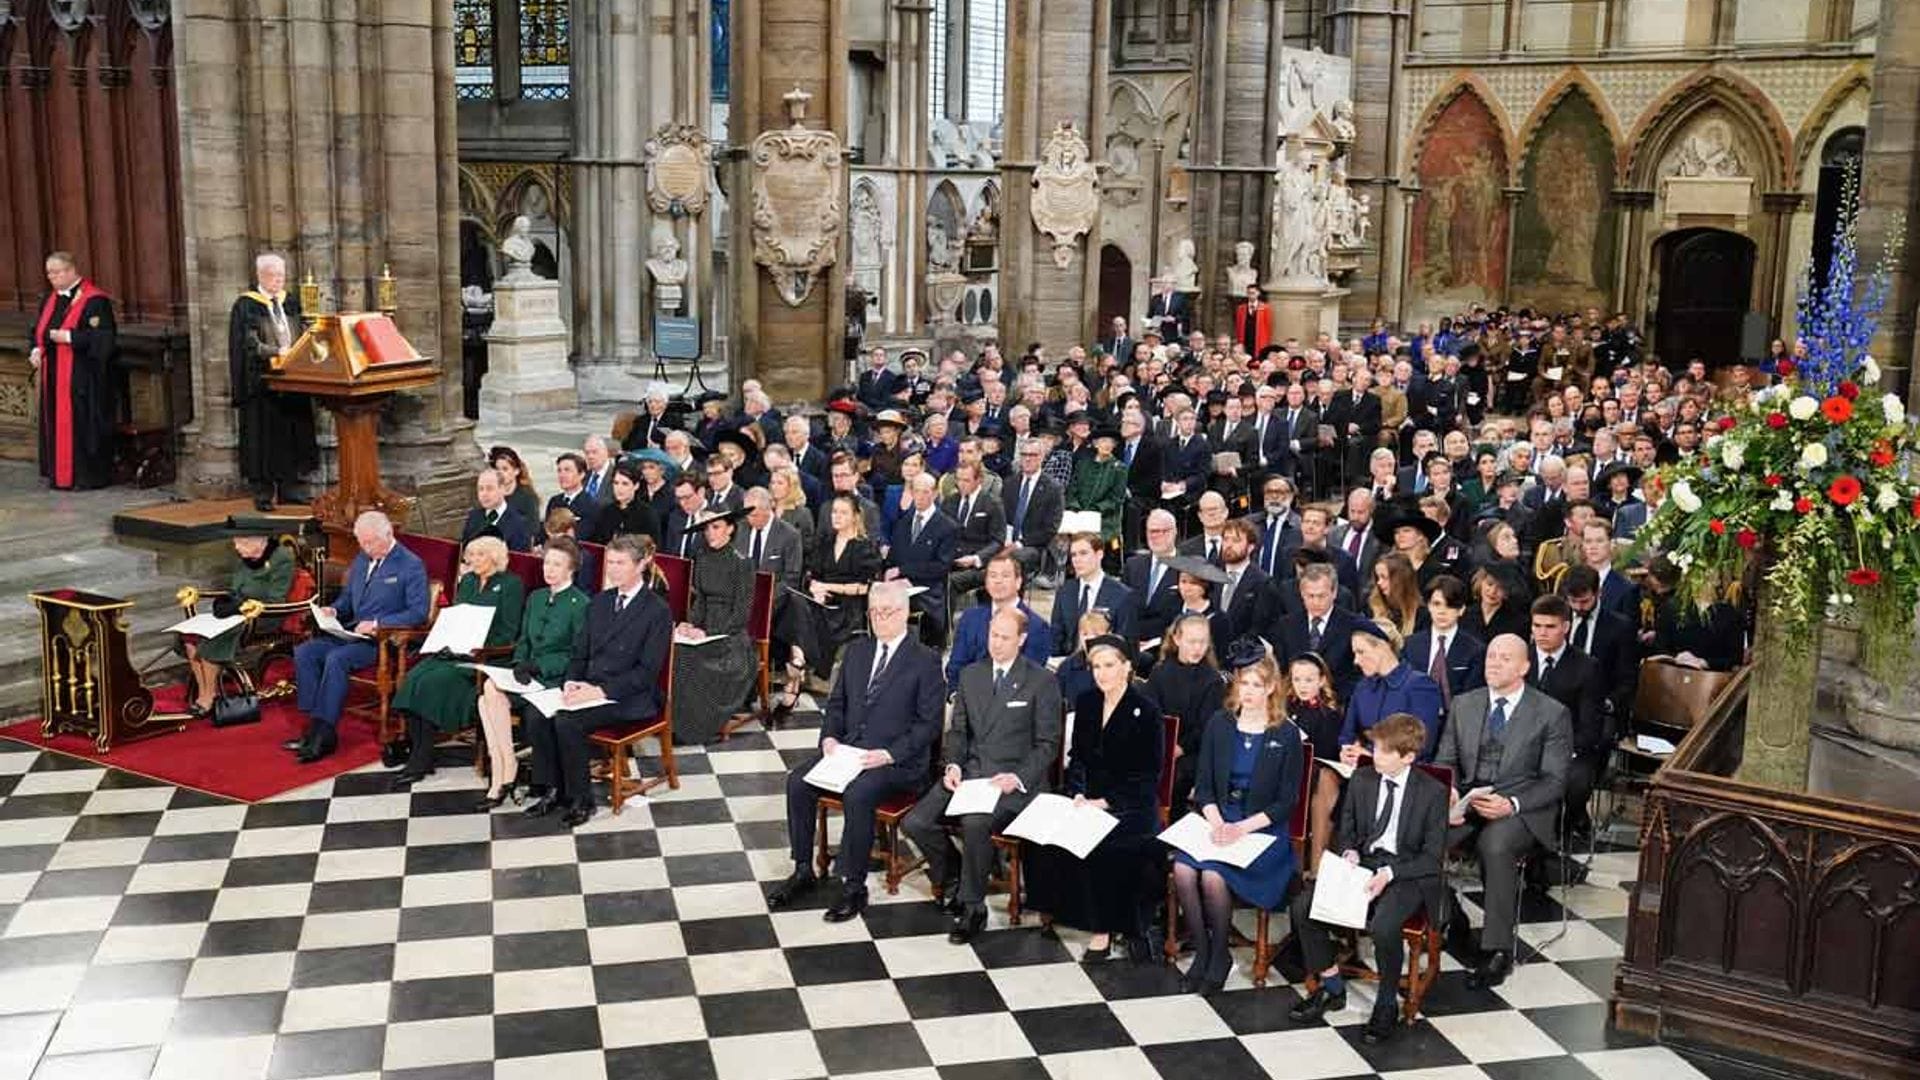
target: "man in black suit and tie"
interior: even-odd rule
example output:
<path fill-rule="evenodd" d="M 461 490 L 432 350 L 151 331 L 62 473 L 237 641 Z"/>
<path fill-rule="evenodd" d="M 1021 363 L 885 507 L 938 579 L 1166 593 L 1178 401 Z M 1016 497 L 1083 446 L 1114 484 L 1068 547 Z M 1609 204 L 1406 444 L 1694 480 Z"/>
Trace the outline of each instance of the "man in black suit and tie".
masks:
<path fill-rule="evenodd" d="M 1166 445 L 1163 480 L 1167 483 L 1179 482 L 1185 487 L 1181 497 L 1190 505 L 1206 489 L 1212 462 L 1212 450 L 1207 438 L 1197 430 L 1197 417 L 1192 409 L 1183 407 L 1172 420 L 1173 432 Z"/>
<path fill-rule="evenodd" d="M 1534 685 L 1569 709 L 1572 735 L 1571 758 L 1567 774 L 1565 797 L 1566 833 L 1588 835 L 1592 824 L 1586 807 L 1591 791 L 1610 754 L 1612 739 L 1604 704 L 1605 674 L 1593 658 L 1570 644 L 1572 610 L 1563 596 L 1549 595 L 1536 598 L 1531 609 L 1532 638 L 1530 662 Z"/>
<path fill-rule="evenodd" d="M 1160 335 L 1163 340 L 1177 342 L 1186 338 L 1190 324 L 1189 298 L 1186 294 L 1175 292 L 1171 278 L 1159 277 L 1154 280 L 1155 293 L 1150 297 L 1147 313 L 1147 325 Z"/>
<path fill-rule="evenodd" d="M 1469 603 L 1469 591 L 1461 580 L 1449 574 L 1440 574 L 1433 578 L 1424 591 L 1431 625 L 1407 638 L 1402 656 L 1410 668 L 1427 674 L 1440 686 L 1445 704 L 1450 704 L 1454 696 L 1484 685 L 1485 644 L 1477 637 L 1459 627 Z"/>
<path fill-rule="evenodd" d="M 903 828 L 927 860 L 928 875 L 953 919 L 948 941 L 964 946 L 983 929 L 987 918 L 985 892 L 994 861 L 992 833 L 1007 826 L 1036 794 L 1047 789 L 1049 772 L 1060 756 L 1063 702 L 1053 673 L 1021 654 L 1028 627 L 1028 615 L 1016 606 L 998 611 L 988 624 L 987 657 L 962 669 L 944 747 L 942 776 L 907 816 Z M 960 815 L 956 820 L 963 838 L 956 870 L 954 848 L 945 830 L 948 801 L 964 780 L 988 779 L 1000 793 L 992 813 Z"/>
<path fill-rule="evenodd" d="M 1339 448 L 1340 475 L 1337 481 L 1344 485 L 1361 483 L 1366 475 L 1367 457 L 1376 446 L 1382 422 L 1382 406 L 1380 398 L 1368 392 L 1372 381 L 1365 368 L 1354 372 L 1350 389 L 1336 394 L 1323 412 L 1324 422 L 1334 428 L 1334 437 Z"/>
<path fill-rule="evenodd" d="M 602 504 L 586 492 L 585 483 L 589 475 L 586 459 L 578 454 L 567 452 L 560 455 L 556 462 L 556 475 L 559 489 L 546 503 L 545 514 L 550 515 L 554 510 L 564 508 L 574 514 L 576 519 L 574 536 L 588 536 L 592 534 L 594 521 Z M 544 540 L 544 515 L 538 531 Z"/>
<path fill-rule="evenodd" d="M 1123 416 L 1120 423 L 1120 439 L 1116 452 L 1128 469 L 1127 483 L 1128 499 L 1123 514 L 1123 536 L 1129 544 L 1139 536 L 1141 515 L 1158 506 L 1165 469 L 1163 444 L 1146 431 L 1144 414 L 1130 411 Z"/>
<path fill-rule="evenodd" d="M 773 574 L 775 587 L 801 589 L 805 571 L 803 541 L 797 528 L 774 514 L 771 496 L 766 488 L 748 489 L 745 496 L 747 512 L 745 523 L 735 531 L 733 543 L 736 552 L 749 561 L 755 569 Z M 776 604 L 781 600 L 777 593 Z"/>
<path fill-rule="evenodd" d="M 1497 636 L 1487 647 L 1486 686 L 1454 697 L 1434 762 L 1453 770 L 1455 794 L 1463 796 L 1450 820 L 1449 847 L 1467 846 L 1477 854 L 1485 890 L 1481 948 L 1485 956 L 1468 978 L 1469 987 L 1490 990 L 1511 974 L 1514 930 L 1520 893 L 1519 860 L 1536 847 L 1557 848 L 1556 826 L 1571 756 L 1572 732 L 1569 711 L 1551 696 L 1527 685 L 1529 654 L 1527 643 L 1511 633 Z"/>
<path fill-rule="evenodd" d="M 804 476 L 810 477 L 816 482 L 816 491 L 824 491 L 831 483 L 829 458 L 821 448 L 811 442 L 811 425 L 803 416 L 789 416 L 783 426 L 784 439 L 793 464 Z"/>
<path fill-rule="evenodd" d="M 1127 319 L 1123 316 L 1116 316 L 1111 321 L 1111 334 L 1100 344 L 1105 348 L 1107 355 L 1114 358 L 1121 364 L 1130 363 L 1133 357 L 1135 341 L 1128 333 Z"/>
<path fill-rule="evenodd" d="M 705 469 L 708 483 L 705 495 L 705 508 L 719 512 L 728 512 L 744 508 L 744 491 L 736 484 L 734 467 L 724 454 L 716 453 L 708 458 Z"/>
<path fill-rule="evenodd" d="M 818 884 L 812 864 L 818 801 L 824 791 L 807 782 L 806 775 L 821 759 L 843 746 L 862 751 L 861 771 L 839 795 L 845 817 L 837 864 L 842 893 L 825 914 L 826 921 L 838 923 L 857 917 L 867 904 L 866 875 L 873 842 L 875 808 L 895 793 L 920 790 L 927 781 L 929 760 L 941 733 L 946 689 L 937 654 L 909 636 L 906 585 L 896 581 L 875 584 L 867 596 L 871 636 L 854 640 L 845 650 L 824 714 L 818 751 L 789 771 L 786 784 L 789 839 L 794 871 L 767 897 L 770 909 L 787 909 L 811 893 Z"/>
<path fill-rule="evenodd" d="M 1329 544 L 1347 554 L 1355 564 L 1360 580 L 1371 581 L 1373 564 L 1382 551 L 1382 544 L 1372 527 L 1376 504 L 1373 494 L 1368 488 L 1360 487 L 1348 492 L 1345 505 L 1346 519 L 1334 526 L 1329 534 Z"/>
<path fill-rule="evenodd" d="M 1002 504 L 1011 544 L 1025 576 L 1031 581 L 1039 570 L 1058 532 L 1064 509 L 1064 493 L 1059 485 L 1044 475 L 1043 467 L 1047 454 L 1046 441 L 1036 437 L 1026 437 L 1017 444 L 1017 469 L 1002 486 Z"/>
<path fill-rule="evenodd" d="M 889 369 L 885 347 L 876 346 L 868 352 L 869 367 L 860 373 L 855 393 L 859 401 L 870 409 L 876 411 L 896 405 L 905 387 L 902 377 Z"/>
<path fill-rule="evenodd" d="M 590 601 L 585 624 L 576 640 L 563 688 L 566 710 L 550 716 L 530 704 L 522 708 L 523 727 L 532 750 L 532 769 L 537 798 L 524 812 L 535 817 L 562 811 L 562 824 L 571 829 L 591 819 L 595 808 L 589 772 L 589 734 L 602 728 L 651 720 L 661 711 L 659 676 L 669 657 L 673 620 L 665 602 L 646 586 L 653 548 L 648 538 L 622 535 L 608 542 L 603 564 L 607 587 Z"/>
<path fill-rule="evenodd" d="M 1133 633 L 1141 640 L 1161 638 L 1184 606 L 1177 589 L 1179 575 L 1167 563 L 1178 555 L 1176 521 L 1166 510 L 1155 510 L 1148 515 L 1145 528 L 1148 551 L 1127 559 L 1123 567 L 1122 581 L 1134 597 L 1139 598 Z"/>
<path fill-rule="evenodd" d="M 668 554 L 690 559 L 697 552 L 702 541 L 702 532 L 691 525 L 692 520 L 705 509 L 707 500 L 704 486 L 696 473 L 682 473 L 673 484 L 674 506 L 667 514 L 663 523 L 660 550 Z"/>
<path fill-rule="evenodd" d="M 1293 461 L 1293 479 L 1306 489 L 1313 490 L 1317 483 L 1311 471 L 1317 456 L 1313 453 L 1317 440 L 1320 416 L 1317 410 L 1307 404 L 1305 385 L 1295 382 L 1286 387 L 1284 405 L 1276 406 L 1275 415 L 1280 419 L 1287 450 Z"/>
<path fill-rule="evenodd" d="M 1251 558 L 1260 536 L 1258 528 L 1247 519 L 1235 519 L 1226 523 L 1222 530 L 1221 566 L 1229 579 L 1218 588 L 1218 606 L 1227 617 L 1233 640 L 1257 633 L 1269 625 L 1273 618 L 1272 584 L 1269 577 Z M 1229 642 L 1214 642 L 1216 652 L 1224 651 Z"/>
<path fill-rule="evenodd" d="M 1636 695 L 1640 654 L 1637 622 L 1599 608 L 1599 576 L 1590 566 L 1578 565 L 1569 568 L 1560 581 L 1559 592 L 1568 602 L 1572 619 L 1570 643 L 1595 660 L 1606 688 L 1602 697 L 1602 707 L 1606 711 L 1610 737 L 1623 732 Z"/>
<path fill-rule="evenodd" d="M 1336 693 L 1340 701 L 1348 701 L 1360 676 L 1352 651 L 1351 636 L 1360 616 L 1335 605 L 1339 587 L 1333 567 L 1325 562 L 1314 562 L 1301 568 L 1297 579 L 1300 608 L 1287 615 L 1267 631 L 1267 639 L 1284 664 L 1309 652 L 1319 654 L 1333 674 Z"/>
<path fill-rule="evenodd" d="M 1329 850 L 1339 852 L 1348 862 L 1374 872 L 1368 888 L 1372 901 L 1367 930 L 1374 944 L 1379 993 L 1361 1038 L 1368 1044 L 1379 1044 L 1396 1032 L 1400 1017 L 1397 989 L 1404 960 L 1402 929 L 1414 914 L 1424 909 L 1431 924 L 1440 925 L 1446 901 L 1442 871 L 1447 845 L 1448 790 L 1441 781 L 1412 766 L 1425 744 L 1426 730 L 1416 717 L 1397 712 L 1377 722 L 1367 733 L 1372 746 L 1373 763 L 1358 768 L 1351 778 Z M 1319 985 L 1312 994 L 1289 1011 L 1291 1020 L 1311 1024 L 1346 1007 L 1346 987 L 1335 959 L 1335 946 L 1328 926 L 1312 919 L 1313 889 L 1311 883 L 1295 897 L 1290 914 L 1309 972 L 1319 975 Z"/>
<path fill-rule="evenodd" d="M 958 526 L 954 570 L 947 582 L 953 597 L 959 597 L 978 588 L 984 577 L 984 565 L 1005 545 L 1006 523 L 1001 504 L 988 496 L 982 485 L 983 467 L 973 462 L 963 461 L 955 467 L 956 492 L 941 508 Z"/>
<path fill-rule="evenodd" d="M 1276 411 L 1280 391 L 1263 384 L 1256 392 L 1256 413 L 1249 421 L 1253 431 L 1251 441 L 1254 457 L 1250 464 L 1249 484 L 1261 484 L 1268 475 L 1275 474 L 1292 477 L 1294 473 L 1293 454 L 1284 421 Z"/>
<path fill-rule="evenodd" d="M 470 509 L 463 522 L 460 537 L 462 546 L 479 536 L 490 533 L 500 536 L 511 551 L 524 552 L 531 550 L 535 526 L 507 503 L 498 472 L 490 468 L 481 470 L 476 479 L 476 506 Z"/>
<path fill-rule="evenodd" d="M 1261 507 L 1246 519 L 1255 526 L 1258 538 L 1254 559 L 1268 577 L 1287 576 L 1290 572 L 1285 569 L 1291 550 L 1298 547 L 1302 540 L 1300 528 L 1302 515 L 1294 510 L 1295 485 L 1288 478 L 1276 475 L 1269 477 L 1263 486 Z"/>
<path fill-rule="evenodd" d="M 896 520 L 885 555 L 887 579 L 905 578 L 910 584 L 926 589 L 911 599 L 913 608 L 922 613 L 921 640 L 937 646 L 945 641 L 946 603 L 946 576 L 957 554 L 958 530 L 954 522 L 935 505 L 937 482 L 932 473 L 922 473 L 912 481 L 913 509 Z"/>
<path fill-rule="evenodd" d="M 1096 533 L 1084 533 L 1073 536 L 1068 545 L 1070 576 L 1055 593 L 1050 620 L 1054 655 L 1067 656 L 1079 648 L 1079 619 L 1089 610 L 1104 610 L 1109 613 L 1112 633 L 1131 638 L 1136 630 L 1136 596 L 1126 585 L 1105 575 L 1102 567 L 1103 543 Z"/>
<path fill-rule="evenodd" d="M 606 436 L 590 435 L 583 442 L 583 459 L 587 464 L 587 468 L 584 489 L 589 497 L 601 504 L 612 501 L 611 483 L 615 466 Z"/>
<path fill-rule="evenodd" d="M 1616 549 L 1610 524 L 1604 519 L 1591 519 L 1581 527 L 1579 558 L 1569 561 L 1591 568 L 1598 577 L 1597 594 L 1601 610 L 1631 621 L 1637 626 L 1640 618 L 1641 592 L 1639 587 L 1614 568 L 1613 561 Z"/>
<path fill-rule="evenodd" d="M 668 393 L 665 387 L 656 384 L 648 387 L 641 411 L 622 441 L 623 448 L 628 451 L 644 450 L 650 446 L 663 446 L 666 435 L 673 429 L 668 422 L 666 409 L 669 401 Z"/>

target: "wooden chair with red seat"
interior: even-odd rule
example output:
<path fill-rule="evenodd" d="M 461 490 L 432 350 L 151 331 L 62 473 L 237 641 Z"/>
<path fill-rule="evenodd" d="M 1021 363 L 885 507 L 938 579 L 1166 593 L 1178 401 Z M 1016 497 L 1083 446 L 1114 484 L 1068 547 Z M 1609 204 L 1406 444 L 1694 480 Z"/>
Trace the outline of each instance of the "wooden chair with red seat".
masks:
<path fill-rule="evenodd" d="M 1288 839 L 1294 848 L 1297 867 L 1302 863 L 1309 833 L 1311 797 L 1316 764 L 1311 742 L 1302 740 L 1303 759 L 1299 789 L 1288 819 Z M 1256 909 L 1255 924 L 1254 955 L 1251 967 L 1251 978 L 1256 989 L 1265 987 L 1275 952 L 1270 935 L 1271 909 Z M 1178 909 L 1171 873 L 1169 873 L 1167 889 L 1167 955 L 1170 960 L 1177 958 L 1177 917 Z"/>
<path fill-rule="evenodd" d="M 989 885 L 1008 889 L 1008 909 L 1009 925 L 1018 926 L 1022 921 L 1022 843 L 1020 839 L 997 832 L 990 837 L 994 850 L 1005 854 L 1007 861 L 1007 872 L 1004 878 L 991 879 Z M 1060 753 L 1050 769 L 1050 789 L 1058 791 L 1064 775 L 1068 749 L 1066 733 L 1063 726 Z"/>
<path fill-rule="evenodd" d="M 674 662 L 678 644 L 671 643 L 659 675 L 661 711 L 651 719 L 592 732 L 589 737 L 590 744 L 605 751 L 608 757 L 607 780 L 613 815 L 621 814 L 627 798 L 634 794 L 645 794 L 664 782 L 674 791 L 680 788 L 679 774 L 673 751 L 672 712 Z M 637 744 L 648 738 L 658 739 L 663 775 L 636 780 L 628 775 L 627 760 Z"/>
<path fill-rule="evenodd" d="M 692 560 L 671 554 L 656 553 L 653 560 L 657 580 L 663 582 L 664 591 L 670 612 L 676 624 L 685 620 L 690 605 Z"/>
<path fill-rule="evenodd" d="M 1401 931 L 1406 953 L 1406 970 L 1401 979 L 1402 1017 L 1410 1024 L 1418 1016 L 1425 996 L 1439 973 L 1444 941 L 1444 913 L 1429 913 L 1423 907 L 1404 923 Z M 1415 763 L 1413 767 L 1438 780 L 1451 792 L 1453 783 L 1453 769 L 1428 763 Z M 1364 966 L 1352 962 L 1340 964 L 1343 978 L 1378 982 L 1378 972 Z M 1441 866 L 1441 896 L 1449 896 L 1445 881 L 1445 860 L 1443 856 Z M 1317 973 L 1309 973 L 1310 986 L 1317 986 Z"/>
<path fill-rule="evenodd" d="M 886 863 L 885 889 L 888 894 L 897 894 L 901 880 L 925 861 L 920 858 L 908 859 L 902 855 L 900 842 L 901 824 L 917 803 L 920 793 L 930 788 L 939 778 L 941 767 L 938 743 L 929 750 L 928 773 L 923 783 L 912 790 L 897 793 L 880 802 L 875 811 L 875 842 Z M 816 874 L 823 879 L 830 870 L 833 853 L 828 840 L 828 811 L 844 813 L 843 801 L 836 795 L 823 794 L 817 802 L 816 838 Z"/>
<path fill-rule="evenodd" d="M 774 575 L 767 571 L 756 571 L 750 603 L 747 632 L 755 650 L 758 667 L 754 692 L 757 697 L 757 707 L 749 712 L 733 714 L 722 726 L 721 737 L 724 742 L 738 728 L 757 720 L 765 722 L 770 713 L 770 646 L 776 587 Z"/>

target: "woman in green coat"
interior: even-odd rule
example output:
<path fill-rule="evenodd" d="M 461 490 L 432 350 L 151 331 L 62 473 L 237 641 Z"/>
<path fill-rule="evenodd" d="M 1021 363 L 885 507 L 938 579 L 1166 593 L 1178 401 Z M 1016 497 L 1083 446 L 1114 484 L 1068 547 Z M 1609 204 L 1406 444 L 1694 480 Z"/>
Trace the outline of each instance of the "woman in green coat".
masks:
<path fill-rule="evenodd" d="M 435 657 L 422 660 L 408 672 L 392 702 L 392 708 L 406 714 L 411 753 L 398 780 L 400 786 L 410 785 L 433 771 L 433 750 L 437 732 L 455 732 L 472 724 L 477 716 L 473 671 L 452 660 Z M 506 545 L 498 536 L 483 535 L 467 543 L 462 560 L 465 571 L 457 583 L 454 602 L 496 609 L 484 643 L 488 649 L 512 644 L 523 613 L 524 587 L 519 578 L 507 570 L 509 557 Z"/>
<path fill-rule="evenodd" d="M 1095 449 L 1095 457 L 1081 459 L 1076 466 L 1066 493 L 1065 506 L 1068 511 L 1098 511 L 1102 518 L 1101 536 L 1103 541 L 1111 541 L 1119 532 L 1122 510 L 1127 492 L 1128 467 L 1114 455 L 1121 439 L 1118 430 L 1110 425 L 1104 425 L 1095 431 L 1092 441 Z"/>
<path fill-rule="evenodd" d="M 590 597 L 574 584 L 580 552 L 574 542 L 562 536 L 548 540 L 543 558 L 543 578 L 547 585 L 528 597 L 511 664 L 517 679 L 555 686 L 564 679 L 575 642 L 585 624 Z M 516 697 L 489 680 L 482 685 L 478 700 L 478 711 L 488 756 L 490 785 L 486 796 L 474 809 L 489 812 L 516 793 L 517 765 L 512 728 L 512 711 Z"/>
<path fill-rule="evenodd" d="M 238 560 L 230 575 L 226 595 L 213 599 L 212 614 L 223 618 L 238 614 L 241 604 L 252 599 L 271 604 L 284 602 L 290 593 L 297 567 L 293 552 L 269 535 L 240 531 L 231 540 Z M 180 647 L 189 662 L 194 699 L 188 710 L 197 718 L 210 712 L 217 694 L 220 666 L 233 661 L 246 628 L 243 624 L 206 640 L 193 635 L 181 635 Z"/>

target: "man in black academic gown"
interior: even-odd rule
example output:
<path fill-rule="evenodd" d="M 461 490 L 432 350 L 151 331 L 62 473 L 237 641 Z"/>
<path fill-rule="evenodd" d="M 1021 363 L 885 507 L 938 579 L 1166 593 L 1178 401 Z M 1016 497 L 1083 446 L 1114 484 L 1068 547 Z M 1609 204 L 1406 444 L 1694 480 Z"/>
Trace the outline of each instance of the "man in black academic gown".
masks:
<path fill-rule="evenodd" d="M 231 398 L 238 415 L 238 454 L 241 473 L 249 482 L 257 510 L 270 511 L 277 497 L 286 502 L 297 501 L 291 491 L 319 464 L 313 406 L 307 395 L 275 392 L 267 379 L 274 358 L 291 346 L 301 333 L 301 313 L 297 298 L 285 291 L 287 271 L 283 257 L 269 253 L 256 257 L 256 289 L 242 293 L 231 308 L 228 341 Z"/>
<path fill-rule="evenodd" d="M 116 327 L 111 298 L 79 273 L 73 254 L 59 250 L 46 257 L 45 270 L 51 291 L 42 304 L 34 328 L 29 358 L 39 377 L 39 469 L 54 490 L 103 488 L 111 481 L 116 378 Z"/>

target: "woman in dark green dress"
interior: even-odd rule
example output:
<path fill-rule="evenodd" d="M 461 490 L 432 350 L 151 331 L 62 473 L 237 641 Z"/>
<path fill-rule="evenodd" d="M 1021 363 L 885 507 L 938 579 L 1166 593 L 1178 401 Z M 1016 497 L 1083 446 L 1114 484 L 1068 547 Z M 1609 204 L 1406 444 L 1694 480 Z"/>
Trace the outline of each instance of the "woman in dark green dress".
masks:
<path fill-rule="evenodd" d="M 675 630 L 673 698 L 672 702 L 674 739 L 681 744 L 702 744 L 717 740 L 725 723 L 745 700 L 757 674 L 755 649 L 747 634 L 754 578 L 754 567 L 733 548 L 733 535 L 744 508 L 729 511 L 702 513 L 691 525 L 700 530 L 703 542 L 694 556 L 686 621 Z M 696 645 L 685 643 L 704 635 L 725 637 Z"/>
<path fill-rule="evenodd" d="M 591 597 L 574 584 L 580 552 L 571 539 L 549 538 L 543 558 L 543 579 L 547 584 L 527 598 L 511 664 L 517 679 L 555 686 L 564 680 L 576 638 L 584 626 Z M 488 679 L 481 687 L 477 706 L 488 756 L 490 785 L 486 796 L 474 809 L 489 812 L 515 792 L 518 768 L 512 732 L 512 711 L 518 695 L 508 694 Z"/>
<path fill-rule="evenodd" d="M 230 574 L 226 595 L 213 599 L 212 614 L 224 618 L 238 613 L 241 605 L 250 599 L 272 604 L 286 601 L 297 569 L 293 551 L 269 535 L 241 532 L 231 538 L 238 561 Z M 246 628 L 243 624 L 209 639 L 182 634 L 179 647 L 189 662 L 194 699 L 188 710 L 196 717 L 210 712 L 217 694 L 220 666 L 233 661 Z"/>
<path fill-rule="evenodd" d="M 435 657 L 422 660 L 407 673 L 392 702 L 392 708 L 406 715 L 411 753 L 397 782 L 404 787 L 433 772 L 433 749 L 437 734 L 458 731 L 476 722 L 477 713 L 472 670 L 453 660 Z M 495 608 L 495 613 L 484 642 L 491 649 L 511 644 L 521 621 L 525 590 L 521 580 L 507 569 L 509 556 L 505 543 L 497 536 L 479 536 L 467 544 L 463 558 L 464 571 L 457 584 L 453 603 Z"/>
<path fill-rule="evenodd" d="M 1118 534 L 1127 491 L 1128 467 L 1114 455 L 1121 441 L 1118 429 L 1109 425 L 1100 427 L 1094 434 L 1095 457 L 1078 460 L 1065 496 L 1065 508 L 1070 511 L 1099 511 L 1102 519 L 1101 539 L 1109 542 Z"/>

